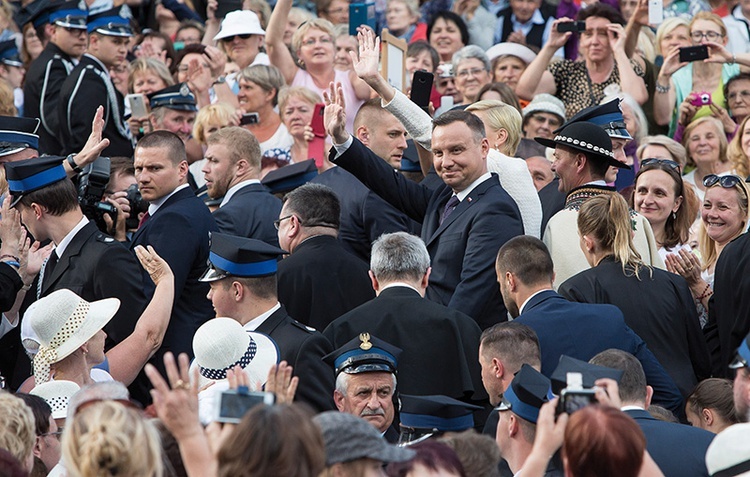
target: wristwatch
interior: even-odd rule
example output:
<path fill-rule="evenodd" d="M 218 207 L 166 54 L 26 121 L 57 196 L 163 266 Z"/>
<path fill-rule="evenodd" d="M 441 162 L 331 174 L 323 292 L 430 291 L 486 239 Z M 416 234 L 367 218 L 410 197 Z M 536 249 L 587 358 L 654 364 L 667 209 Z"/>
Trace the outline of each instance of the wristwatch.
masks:
<path fill-rule="evenodd" d="M 83 172 L 82 168 L 76 164 L 74 160 L 75 154 L 71 154 L 67 156 L 66 160 L 68 164 L 75 173 L 79 174 Z"/>
<path fill-rule="evenodd" d="M 226 83 L 226 76 L 222 75 L 215 80 L 213 84 L 213 85 L 222 84 Z"/>

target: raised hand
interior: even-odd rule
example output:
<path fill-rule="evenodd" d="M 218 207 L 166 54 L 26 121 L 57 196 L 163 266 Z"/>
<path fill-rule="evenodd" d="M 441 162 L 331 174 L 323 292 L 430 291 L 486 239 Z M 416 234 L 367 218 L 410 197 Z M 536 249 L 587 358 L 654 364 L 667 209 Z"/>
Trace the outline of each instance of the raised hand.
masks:
<path fill-rule="evenodd" d="M 607 33 L 610 44 L 613 51 L 624 51 L 626 37 L 623 26 L 619 24 L 615 23 L 611 23 L 607 25 Z"/>
<path fill-rule="evenodd" d="M 724 45 L 716 42 L 710 42 L 710 41 L 705 44 L 708 46 L 709 54 L 709 58 L 702 60 L 706 63 L 730 63 L 734 62 L 734 58 L 733 54 L 726 49 Z"/>
<path fill-rule="evenodd" d="M 293 370 L 292 366 L 289 366 L 286 361 L 282 361 L 277 365 L 272 366 L 269 371 L 266 383 L 266 391 L 275 393 L 277 404 L 292 404 L 298 384 L 299 378 L 292 376 Z"/>
<path fill-rule="evenodd" d="M 359 59 L 354 52 L 349 52 L 354 69 L 358 77 L 366 81 L 379 74 L 380 40 L 371 30 L 367 29 L 358 32 L 359 54 Z"/>
<path fill-rule="evenodd" d="M 558 24 L 567 22 L 571 22 L 575 20 L 566 17 L 564 17 L 554 21 L 551 28 L 550 33 L 546 46 L 552 47 L 556 50 L 564 46 L 572 35 L 572 32 L 558 32 L 557 29 Z"/>
<path fill-rule="evenodd" d="M 108 147 L 110 143 L 109 139 L 102 138 L 102 133 L 105 125 L 104 116 L 104 110 L 103 106 L 99 106 L 92 122 L 92 130 L 90 135 L 82 150 L 76 155 L 75 160 L 76 164 L 81 168 L 92 162 L 98 158 L 102 151 Z"/>
<path fill-rule="evenodd" d="M 179 354 L 179 369 L 172 352 L 167 352 L 164 356 L 164 363 L 168 378 L 169 385 L 152 364 L 146 364 L 144 369 L 153 386 L 151 392 L 154 407 L 159 418 L 178 441 L 190 438 L 197 434 L 203 434 L 203 430 L 200 424 L 198 416 L 198 410 L 197 367 L 195 371 L 195 379 L 191 382 L 189 375 L 189 357 L 185 354 Z"/>
<path fill-rule="evenodd" d="M 204 54 L 211 71 L 211 77 L 215 79 L 222 75 L 224 72 L 227 61 L 227 55 L 216 47 L 208 45 L 205 49 Z"/>
<path fill-rule="evenodd" d="M 147 249 L 140 245 L 135 248 L 135 250 L 137 257 L 142 266 L 148 273 L 153 282 L 157 285 L 162 280 L 169 279 L 173 279 L 173 273 L 167 262 L 157 254 L 152 246 L 148 244 Z"/>
<path fill-rule="evenodd" d="M 323 92 L 324 101 L 326 106 L 324 110 L 324 122 L 327 134 L 331 136 L 335 144 L 343 144 L 348 140 L 350 135 L 346 130 L 346 115 L 345 102 L 343 90 L 341 83 L 330 82 L 329 90 Z"/>

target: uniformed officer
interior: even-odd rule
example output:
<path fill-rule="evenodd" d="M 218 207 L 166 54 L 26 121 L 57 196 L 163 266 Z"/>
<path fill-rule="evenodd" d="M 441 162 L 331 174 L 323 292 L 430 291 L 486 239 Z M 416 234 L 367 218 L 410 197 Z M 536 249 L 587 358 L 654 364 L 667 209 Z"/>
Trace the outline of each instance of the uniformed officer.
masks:
<path fill-rule="evenodd" d="M 23 109 L 23 95 L 20 89 L 22 85 L 25 73 L 25 69 L 18 50 L 15 40 L 0 41 L 0 77 L 6 80 L 14 90 L 14 105 L 21 114 Z M 17 89 L 20 94 L 16 94 Z"/>
<path fill-rule="evenodd" d="M 330 343 L 315 329 L 304 325 L 291 318 L 277 299 L 277 261 L 284 251 L 259 240 L 216 233 L 212 233 L 209 267 L 200 280 L 209 283 L 211 288 L 208 297 L 212 302 L 217 316 L 233 318 L 243 325 L 246 331 L 256 331 L 270 336 L 279 346 L 280 359 L 288 362 L 294 369 L 294 374 L 300 378 L 297 394 L 297 398 L 313 406 L 317 411 L 330 410 L 334 408 L 332 400 L 334 376 L 331 368 L 322 361 L 323 357 L 332 351 Z"/>
<path fill-rule="evenodd" d="M 195 97 L 188 87 L 186 83 L 179 83 L 149 94 L 148 98 L 150 103 L 151 113 L 149 118 L 154 130 L 167 130 L 179 136 L 182 141 L 186 142 L 192 134 L 193 124 L 198 110 Z"/>
<path fill-rule="evenodd" d="M 473 412 L 482 409 L 481 407 L 465 403 L 449 397 L 441 395 L 413 396 L 415 395 L 399 395 L 400 407 L 399 412 L 401 433 L 398 443 L 412 445 L 432 437 L 439 437 L 446 432 L 461 432 L 474 427 Z"/>
<path fill-rule="evenodd" d="M 334 368 L 336 377 L 336 388 L 333 395 L 335 404 L 339 411 L 362 417 L 379 430 L 389 442 L 397 442 L 399 433 L 391 426 L 394 420 L 394 398 L 397 382 L 398 358 L 402 350 L 364 331 L 323 359 Z"/>
<path fill-rule="evenodd" d="M 47 0 L 38 0 L 41 4 L 30 19 L 37 31 L 43 30 L 49 33 L 49 41 L 38 58 L 31 63 L 24 85 L 24 116 L 31 118 L 40 118 L 42 125 L 40 132 L 40 153 L 60 154 L 62 148 L 57 135 L 59 127 L 58 109 L 60 92 L 63 82 L 73 70 L 86 50 L 87 44 L 86 32 L 87 12 L 78 8 L 78 1 L 69 1 L 47 2 Z M 84 141 L 88 134 L 82 136 Z M 90 118 L 87 125 L 91 123 Z"/>
<path fill-rule="evenodd" d="M 121 6 L 89 17 L 87 27 L 89 34 L 88 52 L 82 56 L 80 62 L 62 84 L 60 92 L 60 106 L 58 110 L 59 127 L 58 136 L 62 145 L 62 154 L 69 154 L 80 150 L 86 142 L 92 121 L 99 106 L 104 106 L 104 116 L 105 124 L 103 135 L 111 143 L 102 153 L 107 156 L 133 156 L 133 147 L 129 130 L 123 118 L 124 112 L 124 100 L 122 94 L 113 86 L 108 69 L 123 62 L 127 56 L 129 39 L 132 35 L 129 20 L 126 16 L 126 11 Z"/>

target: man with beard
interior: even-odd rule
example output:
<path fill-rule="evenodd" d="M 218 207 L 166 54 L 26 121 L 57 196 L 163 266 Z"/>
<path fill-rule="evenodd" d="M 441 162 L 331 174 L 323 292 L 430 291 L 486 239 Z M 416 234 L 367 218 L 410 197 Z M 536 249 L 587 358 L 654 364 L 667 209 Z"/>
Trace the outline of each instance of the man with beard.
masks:
<path fill-rule="evenodd" d="M 273 223 L 279 216 L 282 206 L 281 201 L 270 193 L 268 189 L 260 183 L 261 161 L 261 151 L 258 141 L 252 133 L 241 127 L 227 127 L 214 132 L 207 140 L 206 162 L 202 170 L 205 176 L 208 195 L 215 199 L 223 198 L 218 209 L 212 213 L 221 232 L 228 234 L 261 240 L 272 245 L 278 246 L 278 237 Z"/>

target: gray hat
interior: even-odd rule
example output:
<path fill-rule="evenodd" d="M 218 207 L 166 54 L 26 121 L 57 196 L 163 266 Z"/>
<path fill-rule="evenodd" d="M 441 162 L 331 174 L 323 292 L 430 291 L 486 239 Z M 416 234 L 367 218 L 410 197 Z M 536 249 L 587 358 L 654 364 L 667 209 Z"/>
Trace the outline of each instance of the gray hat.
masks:
<path fill-rule="evenodd" d="M 523 110 L 523 118 L 525 119 L 530 114 L 538 112 L 544 112 L 556 115 L 560 118 L 563 124 L 566 120 L 565 106 L 563 102 L 556 97 L 552 95 L 544 93 L 536 94 L 532 100 Z"/>
<path fill-rule="evenodd" d="M 322 430 L 326 451 L 326 466 L 367 458 L 386 463 L 407 461 L 414 457 L 415 452 L 410 449 L 398 447 L 388 443 L 381 435 L 379 431 L 366 421 L 356 416 L 347 413 L 335 411 L 328 411 L 317 415 L 313 419 Z"/>

